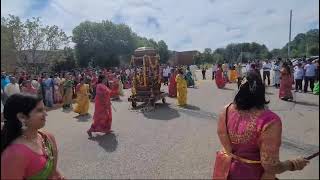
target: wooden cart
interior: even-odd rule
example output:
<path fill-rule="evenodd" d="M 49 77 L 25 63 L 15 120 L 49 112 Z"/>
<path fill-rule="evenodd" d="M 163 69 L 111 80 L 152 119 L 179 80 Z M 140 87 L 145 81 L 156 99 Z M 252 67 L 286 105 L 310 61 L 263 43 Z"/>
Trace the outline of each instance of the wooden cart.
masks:
<path fill-rule="evenodd" d="M 160 91 L 161 85 L 161 79 L 160 68 L 159 64 L 160 58 L 155 49 L 148 47 L 142 47 L 135 50 L 134 55 L 132 56 L 130 64 L 134 69 L 134 75 L 132 85 L 132 95 L 128 99 L 134 109 L 139 101 L 146 104 L 144 105 L 150 105 L 154 107 L 156 102 L 160 100 L 164 103 L 166 103 L 166 99 L 164 98 L 168 95 L 165 93 Z"/>

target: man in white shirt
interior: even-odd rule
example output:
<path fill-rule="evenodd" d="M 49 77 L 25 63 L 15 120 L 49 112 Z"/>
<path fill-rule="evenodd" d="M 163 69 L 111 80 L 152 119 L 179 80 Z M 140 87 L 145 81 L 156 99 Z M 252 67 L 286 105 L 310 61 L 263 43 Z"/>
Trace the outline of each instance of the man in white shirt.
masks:
<path fill-rule="evenodd" d="M 14 94 L 20 93 L 20 89 L 19 85 L 16 81 L 16 78 L 15 77 L 11 77 L 10 79 L 10 83 L 5 87 L 4 92 L 7 96 L 8 97 L 9 97 Z"/>
<path fill-rule="evenodd" d="M 316 74 L 316 67 L 312 62 L 310 59 L 308 62 L 309 63 L 304 66 L 305 71 L 304 86 L 304 92 L 306 93 L 308 89 L 308 84 L 310 83 L 311 92 L 312 90 L 313 92 L 314 85 L 314 81 Z"/>
<path fill-rule="evenodd" d="M 163 68 L 163 73 L 164 85 L 168 85 L 168 80 L 170 72 L 170 69 L 168 65 L 164 70 Z"/>
<path fill-rule="evenodd" d="M 263 81 L 265 84 L 266 77 L 268 81 L 268 86 L 270 86 L 270 73 L 272 66 L 272 65 L 268 59 L 266 62 L 264 62 L 262 67 L 263 71 Z"/>

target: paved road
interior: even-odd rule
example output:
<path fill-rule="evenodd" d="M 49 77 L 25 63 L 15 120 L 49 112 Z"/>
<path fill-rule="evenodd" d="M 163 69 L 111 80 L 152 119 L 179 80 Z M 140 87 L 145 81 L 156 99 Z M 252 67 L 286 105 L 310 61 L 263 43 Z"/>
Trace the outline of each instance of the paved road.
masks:
<path fill-rule="evenodd" d="M 165 179 L 169 178 L 198 179 L 206 179 L 211 178 L 216 151 L 220 149 L 220 144 L 216 135 L 217 115 L 225 104 L 231 101 L 236 92 L 236 84 L 229 84 L 225 90 L 219 90 L 211 80 L 204 81 L 200 80 L 196 89 L 188 89 L 188 109 L 177 108 L 175 99 L 167 98 L 168 105 L 158 103 L 156 112 L 139 112 L 130 110 L 130 106 L 126 99 L 130 92 L 126 90 L 126 97 L 122 97 L 120 102 L 112 102 L 116 109 L 113 113 L 113 122 L 112 127 L 114 134 L 107 135 L 99 134 L 92 140 L 88 139 L 86 132 L 92 122 L 91 117 L 77 119 L 74 112 L 62 112 L 61 108 L 49 112 L 46 128 L 55 135 L 59 148 L 59 166 L 64 175 L 68 178 L 77 179 L 108 178 Z M 267 94 L 271 101 L 270 108 L 281 116 L 283 124 L 283 138 L 281 152 L 281 160 L 315 152 L 319 150 L 319 102 L 318 97 L 311 94 L 296 94 L 297 103 L 285 102 L 277 99 L 278 91 L 270 87 Z M 317 179 L 319 175 L 319 158 L 315 158 L 307 168 L 300 172 L 287 172 L 279 176 L 280 179 Z M 90 113 L 93 114 L 93 104 L 90 104 Z"/>

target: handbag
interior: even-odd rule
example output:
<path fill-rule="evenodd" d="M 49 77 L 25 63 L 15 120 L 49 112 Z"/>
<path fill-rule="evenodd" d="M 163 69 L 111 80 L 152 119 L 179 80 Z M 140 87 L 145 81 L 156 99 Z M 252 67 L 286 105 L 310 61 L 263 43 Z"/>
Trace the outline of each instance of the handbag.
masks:
<path fill-rule="evenodd" d="M 216 158 L 214 167 L 213 178 L 211 179 L 216 180 L 227 180 L 229 172 L 232 159 L 232 157 L 227 155 L 224 151 L 221 150 L 216 152 Z M 225 120 L 227 131 L 227 135 L 228 133 L 229 135 L 227 126 L 228 114 L 228 110 L 229 106 L 233 103 L 230 103 L 227 107 L 226 109 Z"/>

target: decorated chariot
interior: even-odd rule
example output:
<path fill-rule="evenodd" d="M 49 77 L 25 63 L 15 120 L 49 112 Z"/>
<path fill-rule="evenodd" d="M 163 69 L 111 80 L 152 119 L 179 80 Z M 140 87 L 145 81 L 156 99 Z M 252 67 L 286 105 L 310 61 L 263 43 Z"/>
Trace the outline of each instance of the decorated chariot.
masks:
<path fill-rule="evenodd" d="M 160 57 L 155 49 L 148 47 L 141 47 L 136 49 L 131 59 L 130 65 L 134 68 L 134 74 L 132 84 L 132 95 L 128 99 L 129 103 L 130 101 L 134 109 L 137 105 L 137 102 L 141 102 L 145 105 L 150 105 L 155 107 L 155 103 L 159 100 L 162 100 L 163 103 L 166 103 L 166 98 L 165 100 L 166 93 L 160 91 L 161 85 L 161 78 L 159 62 L 160 61 Z"/>

